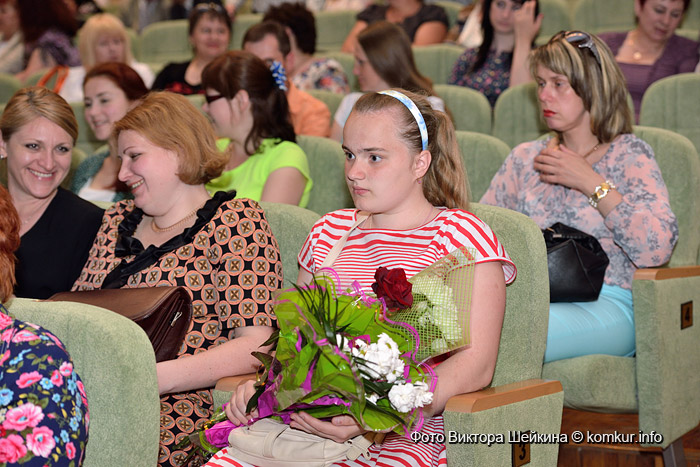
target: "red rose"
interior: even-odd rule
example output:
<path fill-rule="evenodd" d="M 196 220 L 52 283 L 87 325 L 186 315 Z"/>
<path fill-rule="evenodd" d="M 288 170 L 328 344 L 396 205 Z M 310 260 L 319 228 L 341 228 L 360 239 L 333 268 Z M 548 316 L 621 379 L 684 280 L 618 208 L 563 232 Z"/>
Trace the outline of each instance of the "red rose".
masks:
<path fill-rule="evenodd" d="M 376 282 L 372 284 L 372 289 L 378 298 L 383 298 L 388 309 L 395 310 L 407 308 L 411 306 L 413 302 L 412 285 L 406 278 L 405 272 L 402 268 L 388 269 L 384 267 L 379 267 L 375 273 L 375 278 Z"/>

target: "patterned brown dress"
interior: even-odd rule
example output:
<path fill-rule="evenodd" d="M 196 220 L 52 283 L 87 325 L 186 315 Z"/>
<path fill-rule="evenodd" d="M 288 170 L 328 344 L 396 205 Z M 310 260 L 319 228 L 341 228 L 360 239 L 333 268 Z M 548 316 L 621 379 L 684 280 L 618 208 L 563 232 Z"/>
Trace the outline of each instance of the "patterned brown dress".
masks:
<path fill-rule="evenodd" d="M 195 225 L 158 247 L 152 245 L 146 248 L 132 236 L 144 213 L 129 200 L 120 202 L 106 212 L 86 264 L 73 289 L 82 290 L 105 288 L 169 286 L 174 285 L 183 286 L 193 295 L 193 319 L 177 358 L 197 353 L 234 338 L 235 327 L 259 325 L 276 326 L 276 320 L 271 305 L 271 295 L 281 285 L 282 271 L 278 245 L 264 216 L 262 208 L 254 201 L 246 199 L 233 199 L 234 193 L 219 192 L 198 211 Z M 211 389 L 161 396 L 161 445 L 158 464 L 165 466 L 180 466 L 188 452 L 173 448 L 183 437 L 197 430 L 213 413 Z M 191 465 L 199 465 L 196 459 Z"/>

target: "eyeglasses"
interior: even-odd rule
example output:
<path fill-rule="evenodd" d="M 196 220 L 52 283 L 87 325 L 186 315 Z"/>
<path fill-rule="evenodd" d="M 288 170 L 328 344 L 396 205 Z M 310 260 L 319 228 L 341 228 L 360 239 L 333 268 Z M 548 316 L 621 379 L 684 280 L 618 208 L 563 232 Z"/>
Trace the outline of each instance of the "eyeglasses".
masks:
<path fill-rule="evenodd" d="M 581 31 L 561 31 L 552 37 L 552 41 L 563 38 L 564 40 L 580 49 L 586 48 L 590 50 L 597 62 L 599 66 L 602 66 L 599 52 L 592 38 L 588 33 Z"/>
<path fill-rule="evenodd" d="M 222 98 L 225 97 L 224 95 L 220 94 L 216 94 L 214 95 L 205 95 L 204 97 L 208 105 L 209 104 L 210 104 L 217 100 Z"/>

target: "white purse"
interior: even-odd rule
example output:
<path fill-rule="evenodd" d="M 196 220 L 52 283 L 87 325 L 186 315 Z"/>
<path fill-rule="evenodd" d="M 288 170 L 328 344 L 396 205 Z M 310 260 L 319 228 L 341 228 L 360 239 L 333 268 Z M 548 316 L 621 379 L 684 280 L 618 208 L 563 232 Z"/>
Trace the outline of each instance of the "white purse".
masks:
<path fill-rule="evenodd" d="M 272 419 L 267 418 L 259 420 L 248 426 L 232 430 L 229 436 L 229 447 L 226 454 L 237 460 L 247 462 L 260 467 L 279 467 L 292 466 L 325 467 L 344 460 L 355 460 L 363 454 L 369 459 L 368 448 L 372 445 L 375 434 L 370 432 L 356 437 L 343 443 L 338 443 L 334 441 L 293 428 L 286 424 Z"/>

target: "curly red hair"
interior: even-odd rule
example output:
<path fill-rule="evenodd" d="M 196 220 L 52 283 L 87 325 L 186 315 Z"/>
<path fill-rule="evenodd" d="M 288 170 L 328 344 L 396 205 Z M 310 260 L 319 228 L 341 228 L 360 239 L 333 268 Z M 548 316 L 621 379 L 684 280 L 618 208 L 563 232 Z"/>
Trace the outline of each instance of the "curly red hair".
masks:
<path fill-rule="evenodd" d="M 20 218 L 12 202 L 11 196 L 5 187 L 0 184 L 0 303 L 4 303 L 12 295 L 15 283 L 15 257 L 14 253 L 18 248 L 20 244 Z"/>

